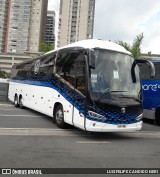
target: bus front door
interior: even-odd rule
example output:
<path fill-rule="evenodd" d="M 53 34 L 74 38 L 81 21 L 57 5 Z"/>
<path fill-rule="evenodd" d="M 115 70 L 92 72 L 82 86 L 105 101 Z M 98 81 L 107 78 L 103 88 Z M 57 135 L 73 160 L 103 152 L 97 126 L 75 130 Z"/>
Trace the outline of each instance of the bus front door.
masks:
<path fill-rule="evenodd" d="M 74 102 L 73 111 L 73 125 L 82 129 L 85 129 L 85 107 L 86 107 L 85 105 L 86 99 L 82 97 L 78 97 L 80 98 L 76 98 Z"/>

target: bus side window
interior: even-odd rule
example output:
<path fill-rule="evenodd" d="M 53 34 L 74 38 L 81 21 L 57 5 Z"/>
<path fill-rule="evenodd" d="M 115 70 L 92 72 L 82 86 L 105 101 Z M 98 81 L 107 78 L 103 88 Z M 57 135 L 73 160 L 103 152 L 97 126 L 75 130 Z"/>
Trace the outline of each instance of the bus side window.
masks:
<path fill-rule="evenodd" d="M 56 53 L 51 53 L 53 54 L 50 54 L 46 56 L 45 56 L 40 60 L 40 64 L 39 73 L 41 76 L 51 76 L 53 74 L 54 64 L 55 66 Z"/>
<path fill-rule="evenodd" d="M 158 75 L 160 67 L 159 63 L 154 63 L 155 67 L 155 72 L 156 70 L 155 74 L 156 74 L 154 78 L 151 78 L 150 74 L 150 70 L 149 66 L 145 63 L 143 64 L 139 64 L 140 71 L 140 75 L 142 80 L 155 80 L 159 78 L 159 73 Z"/>
<path fill-rule="evenodd" d="M 150 80 L 151 79 L 149 73 L 149 69 L 146 63 L 142 64 L 140 64 L 138 65 L 140 69 L 140 76 L 142 80 Z"/>
<path fill-rule="evenodd" d="M 38 65 L 38 61 L 39 63 L 40 59 L 35 60 L 33 61 L 29 72 L 31 77 L 36 76 L 37 76 L 39 70 Z"/>
<path fill-rule="evenodd" d="M 30 69 L 31 64 L 33 63 L 31 62 L 29 62 L 18 66 L 17 68 L 18 69 L 17 76 L 17 77 L 21 78 L 25 78 L 27 75 L 28 77 L 28 73 Z"/>
<path fill-rule="evenodd" d="M 154 80 L 160 80 L 160 62 L 156 62 L 155 64 L 154 62 L 155 68 L 155 72 L 156 70 Z"/>
<path fill-rule="evenodd" d="M 79 54 L 78 52 L 70 53 L 72 52 L 66 52 L 61 54 L 60 54 L 57 59 L 56 66 L 56 71 L 58 75 L 59 75 L 71 85 L 74 87 L 75 83 L 75 60 Z"/>
<path fill-rule="evenodd" d="M 74 87 L 82 93 L 84 94 L 85 92 L 85 58 L 83 54 L 77 51 L 73 51 L 69 52 L 66 52 L 59 55 L 57 59 L 56 66 L 56 70 L 57 74 L 61 76 L 64 80 Z"/>
<path fill-rule="evenodd" d="M 40 66 L 39 70 L 40 74 L 44 75 L 45 76 L 51 76 L 53 74 L 55 62 L 56 57 L 56 53 L 52 53 L 46 56 L 40 60 Z"/>
<path fill-rule="evenodd" d="M 85 77 L 86 69 L 86 63 L 85 58 L 83 54 L 80 54 L 77 59 L 76 62 L 76 66 L 77 64 L 76 69 L 76 86 L 75 86 L 78 91 L 79 91 L 84 95 L 86 95 L 86 75 Z"/>
<path fill-rule="evenodd" d="M 54 53 L 44 56 L 41 58 L 35 61 L 32 65 L 31 70 L 30 72 L 31 76 L 51 76 L 53 73 L 54 65 L 55 63 L 56 53 Z"/>

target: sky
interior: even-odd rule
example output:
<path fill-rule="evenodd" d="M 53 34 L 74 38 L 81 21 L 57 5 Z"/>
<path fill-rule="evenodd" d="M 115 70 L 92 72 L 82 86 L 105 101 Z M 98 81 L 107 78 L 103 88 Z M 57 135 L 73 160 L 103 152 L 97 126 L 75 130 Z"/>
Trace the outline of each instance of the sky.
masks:
<path fill-rule="evenodd" d="M 94 29 L 94 38 L 105 40 L 109 40 L 113 41 L 121 40 L 130 44 L 131 44 L 136 36 L 143 32 L 144 36 L 143 42 L 141 48 L 143 53 L 151 52 L 153 54 L 160 54 L 160 0 L 104 0 L 96 0 L 95 16 Z M 56 34 L 58 31 L 58 22 L 59 4 L 59 0 L 49 0 L 48 9 L 51 10 L 55 10 L 57 15 L 56 26 Z"/>

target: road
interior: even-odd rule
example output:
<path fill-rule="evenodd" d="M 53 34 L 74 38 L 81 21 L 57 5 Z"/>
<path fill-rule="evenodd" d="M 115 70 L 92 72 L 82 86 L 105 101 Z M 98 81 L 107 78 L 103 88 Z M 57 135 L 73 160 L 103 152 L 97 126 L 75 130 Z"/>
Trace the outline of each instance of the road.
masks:
<path fill-rule="evenodd" d="M 56 127 L 56 125 L 52 123 L 52 119 L 44 115 L 28 109 L 22 109 L 16 108 L 11 104 L 4 104 L 0 103 L 0 167 L 3 168 L 159 168 L 160 156 L 160 126 L 156 126 L 148 123 L 144 123 L 142 131 L 138 132 L 122 133 L 90 133 L 71 127 L 65 130 L 62 130 Z M 143 177 L 147 175 L 139 175 Z M 90 175 L 93 176 L 99 176 L 99 175 Z M 53 176 L 52 174 L 47 176 Z M 116 176 L 115 174 L 110 176 Z M 100 175 L 103 176 L 107 175 Z"/>

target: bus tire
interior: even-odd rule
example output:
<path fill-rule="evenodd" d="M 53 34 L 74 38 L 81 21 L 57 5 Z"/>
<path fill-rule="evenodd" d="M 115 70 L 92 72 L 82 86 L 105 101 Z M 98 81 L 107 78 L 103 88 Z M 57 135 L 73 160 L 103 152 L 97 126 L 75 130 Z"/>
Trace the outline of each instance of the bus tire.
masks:
<path fill-rule="evenodd" d="M 54 115 L 56 124 L 58 127 L 63 129 L 64 127 L 65 129 L 64 115 L 63 109 L 62 105 L 59 105 L 56 107 L 55 116 Z"/>
<path fill-rule="evenodd" d="M 156 109 L 155 118 L 155 124 L 159 125 L 160 123 L 160 109 L 158 109 L 157 111 Z"/>
<path fill-rule="evenodd" d="M 19 105 L 22 110 L 24 108 L 22 100 L 22 97 L 20 97 L 19 101 Z"/>
<path fill-rule="evenodd" d="M 15 107 L 19 107 L 18 98 L 17 93 L 14 98 L 14 103 Z"/>

